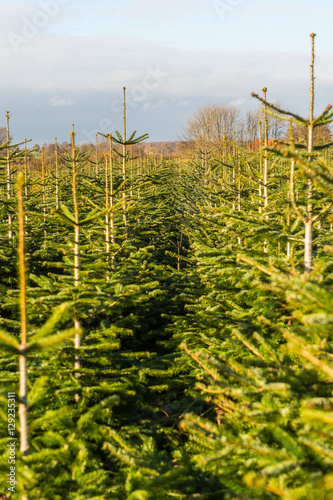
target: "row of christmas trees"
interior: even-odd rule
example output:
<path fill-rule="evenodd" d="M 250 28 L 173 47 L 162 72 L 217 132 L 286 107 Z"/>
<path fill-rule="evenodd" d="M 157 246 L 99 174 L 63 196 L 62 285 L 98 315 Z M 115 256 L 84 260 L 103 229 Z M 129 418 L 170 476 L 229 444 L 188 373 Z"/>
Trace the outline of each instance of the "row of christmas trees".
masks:
<path fill-rule="evenodd" d="M 313 117 L 314 79 L 314 34 L 312 40 L 310 115 L 307 119 L 274 107 L 263 96 L 264 118 L 269 111 L 295 121 L 308 130 L 307 144 L 296 144 L 291 134 L 290 143 L 252 153 L 233 145 L 228 155 L 219 155 L 214 149 L 195 152 L 191 160 L 165 161 L 154 168 L 128 156 L 128 147 L 136 141 L 134 133 L 126 139 L 126 110 L 124 98 L 124 133 L 106 136 L 111 149 L 97 172 L 90 151 L 83 152 L 76 147 L 74 130 L 70 133 L 71 145 L 57 157 L 61 170 L 13 173 L 13 161 L 20 152 L 7 141 L 1 147 L 2 208 L 0 257 L 1 323 L 0 335 L 2 448 L 0 492 L 3 498 L 56 499 L 126 499 L 131 500 L 180 498 L 326 499 L 333 495 L 332 400 L 332 219 L 333 167 L 312 144 L 313 130 L 333 120 L 330 106 L 317 118 Z M 8 394 L 16 393 L 15 412 L 8 412 Z M 14 437 L 9 431 L 14 419 L 16 426 Z"/>

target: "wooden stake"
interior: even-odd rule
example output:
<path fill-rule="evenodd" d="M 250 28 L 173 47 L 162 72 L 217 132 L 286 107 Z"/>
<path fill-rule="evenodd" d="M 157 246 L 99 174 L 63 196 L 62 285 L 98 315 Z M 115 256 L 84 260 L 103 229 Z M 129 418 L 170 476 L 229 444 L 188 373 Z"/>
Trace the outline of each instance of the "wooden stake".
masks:
<path fill-rule="evenodd" d="M 27 389 L 27 354 L 25 351 L 27 343 L 27 326 L 26 303 L 26 278 L 25 259 L 24 236 L 24 219 L 23 196 L 23 188 L 24 182 L 22 173 L 19 173 L 17 182 L 18 194 L 19 243 L 18 253 L 19 257 L 20 298 L 21 333 L 21 339 L 19 361 L 20 389 L 19 419 L 20 423 L 20 450 L 24 455 L 28 455 L 30 446 L 29 442 L 28 427 L 28 412 Z"/>

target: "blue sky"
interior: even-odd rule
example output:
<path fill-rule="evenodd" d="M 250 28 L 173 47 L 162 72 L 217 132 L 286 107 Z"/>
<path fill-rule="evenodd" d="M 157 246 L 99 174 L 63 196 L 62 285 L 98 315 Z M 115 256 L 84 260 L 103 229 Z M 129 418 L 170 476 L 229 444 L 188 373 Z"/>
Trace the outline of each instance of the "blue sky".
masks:
<path fill-rule="evenodd" d="M 209 104 L 232 104 L 244 111 L 257 105 L 250 96 L 252 91 L 259 92 L 263 86 L 268 87 L 268 99 L 278 101 L 291 110 L 306 115 L 308 108 L 310 33 L 316 32 L 316 108 L 318 113 L 328 104 L 333 102 L 333 37 L 330 25 L 333 13 L 333 5 L 327 1 L 316 1 L 208 0 L 170 0 L 163 2 L 148 0 L 94 0 L 8 0 L 1 2 L 0 32 L 2 41 L 0 51 L 2 63 L 0 125 L 4 125 L 6 109 L 11 112 L 11 129 L 16 141 L 29 137 L 35 143 L 51 142 L 56 135 L 60 141 L 66 140 L 74 122 L 78 141 L 93 141 L 96 131 L 109 132 L 121 128 L 121 103 L 123 86 L 127 87 L 129 128 L 142 133 L 148 132 L 151 140 L 176 140 L 191 115 L 199 106 Z"/>

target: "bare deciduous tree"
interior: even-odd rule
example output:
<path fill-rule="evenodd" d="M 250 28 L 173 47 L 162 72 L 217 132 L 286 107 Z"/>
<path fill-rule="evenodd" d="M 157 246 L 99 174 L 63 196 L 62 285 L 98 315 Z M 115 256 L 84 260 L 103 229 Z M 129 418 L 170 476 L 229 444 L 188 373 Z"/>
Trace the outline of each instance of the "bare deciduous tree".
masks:
<path fill-rule="evenodd" d="M 278 117 L 270 115 L 268 110 L 267 117 L 267 133 L 268 139 L 273 139 L 277 140 L 282 139 L 285 137 L 286 129 L 286 123 L 282 121 Z M 276 108 L 281 108 L 281 103 L 277 101 L 277 102 L 272 103 L 274 104 Z"/>
<path fill-rule="evenodd" d="M 259 125 L 258 123 L 261 117 L 261 113 L 260 109 L 251 110 L 247 111 L 243 119 L 239 125 L 239 132 L 238 137 L 244 147 L 252 144 L 259 139 Z"/>
<path fill-rule="evenodd" d="M 0 144 L 2 144 L 6 142 L 7 140 L 7 134 L 6 127 L 0 127 Z"/>
<path fill-rule="evenodd" d="M 314 129 L 313 138 L 313 145 L 318 146 L 332 142 L 332 133 L 329 124 L 324 124 Z M 304 146 L 307 147 L 308 136 L 307 131 L 304 127 L 293 123 L 292 126 L 292 132 L 293 138 L 296 143 L 304 143 Z"/>
<path fill-rule="evenodd" d="M 202 150 L 209 144 L 215 147 L 221 148 L 225 140 L 232 140 L 234 132 L 238 133 L 240 118 L 240 113 L 238 109 L 231 105 L 208 105 L 199 108 L 188 121 L 185 129 L 182 135 L 182 139 L 187 142 L 191 146 Z"/>

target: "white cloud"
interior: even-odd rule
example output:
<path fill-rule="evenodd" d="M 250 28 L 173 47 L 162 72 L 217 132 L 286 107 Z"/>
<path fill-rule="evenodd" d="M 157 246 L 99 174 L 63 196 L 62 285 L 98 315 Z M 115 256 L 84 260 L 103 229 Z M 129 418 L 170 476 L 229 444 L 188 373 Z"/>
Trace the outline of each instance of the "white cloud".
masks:
<path fill-rule="evenodd" d="M 158 101 L 153 107 L 154 109 L 161 108 L 165 108 L 167 104 L 167 100 L 166 99 L 162 99 Z"/>
<path fill-rule="evenodd" d="M 59 92 L 74 92 L 101 91 L 118 92 L 124 84 L 129 89 L 138 86 L 144 86 L 151 95 L 157 92 L 181 96 L 185 99 L 192 98 L 189 94 L 206 94 L 207 98 L 236 99 L 243 98 L 239 93 L 250 92 L 270 83 L 276 88 L 301 84 L 306 88 L 308 84 L 308 56 L 304 54 L 253 50 L 224 51 L 220 50 L 183 50 L 156 43 L 129 40 L 98 38 L 45 37 L 31 40 L 16 54 L 11 50 L 9 45 L 0 47 L 0 56 L 6 67 L 6 78 L 0 81 L 0 90 L 18 88 L 53 91 L 57 96 Z M 321 64 L 327 82 L 333 83 L 333 70 L 330 61 L 330 54 L 320 56 L 325 65 Z M 317 65 L 316 70 L 317 83 L 320 83 L 320 73 Z"/>
<path fill-rule="evenodd" d="M 187 99 L 188 100 L 184 100 L 180 101 L 178 105 L 180 106 L 178 107 L 185 107 L 190 105 L 192 101 Z"/>
<path fill-rule="evenodd" d="M 74 102 L 70 99 L 61 97 L 57 95 L 57 96 L 52 97 L 49 101 L 49 105 L 53 107 L 62 107 L 71 106 L 73 103 Z"/>
<path fill-rule="evenodd" d="M 3 97 L 3 109 L 18 110 L 11 121 L 16 128 L 15 137 L 24 137 L 28 126 L 34 142 L 48 142 L 55 135 L 60 136 L 60 129 L 66 134 L 74 122 L 78 127 L 78 141 L 80 132 L 83 139 L 94 135 L 93 130 L 113 130 L 121 126 L 122 106 L 122 87 L 126 85 L 129 120 L 129 125 L 144 131 L 153 131 L 152 140 L 173 139 L 192 113 L 201 105 L 234 103 L 242 111 L 259 105 L 250 95 L 252 91 L 259 93 L 265 85 L 268 89 L 268 99 L 280 101 L 286 108 L 306 116 L 308 111 L 309 67 L 309 54 L 258 50 L 184 50 L 158 43 L 114 38 L 36 37 L 14 54 L 9 44 L 0 46 L 0 57 L 6 70 L 6 78 L 0 79 L 0 90 Z M 318 53 L 316 60 L 316 107 L 319 113 L 331 100 L 331 91 L 333 83 L 332 53 Z M 31 120 L 32 115 L 36 118 L 33 127 Z"/>
<path fill-rule="evenodd" d="M 230 101 L 229 104 L 233 106 L 240 106 L 246 102 L 246 99 L 244 98 L 240 99 L 238 99 Z"/>

